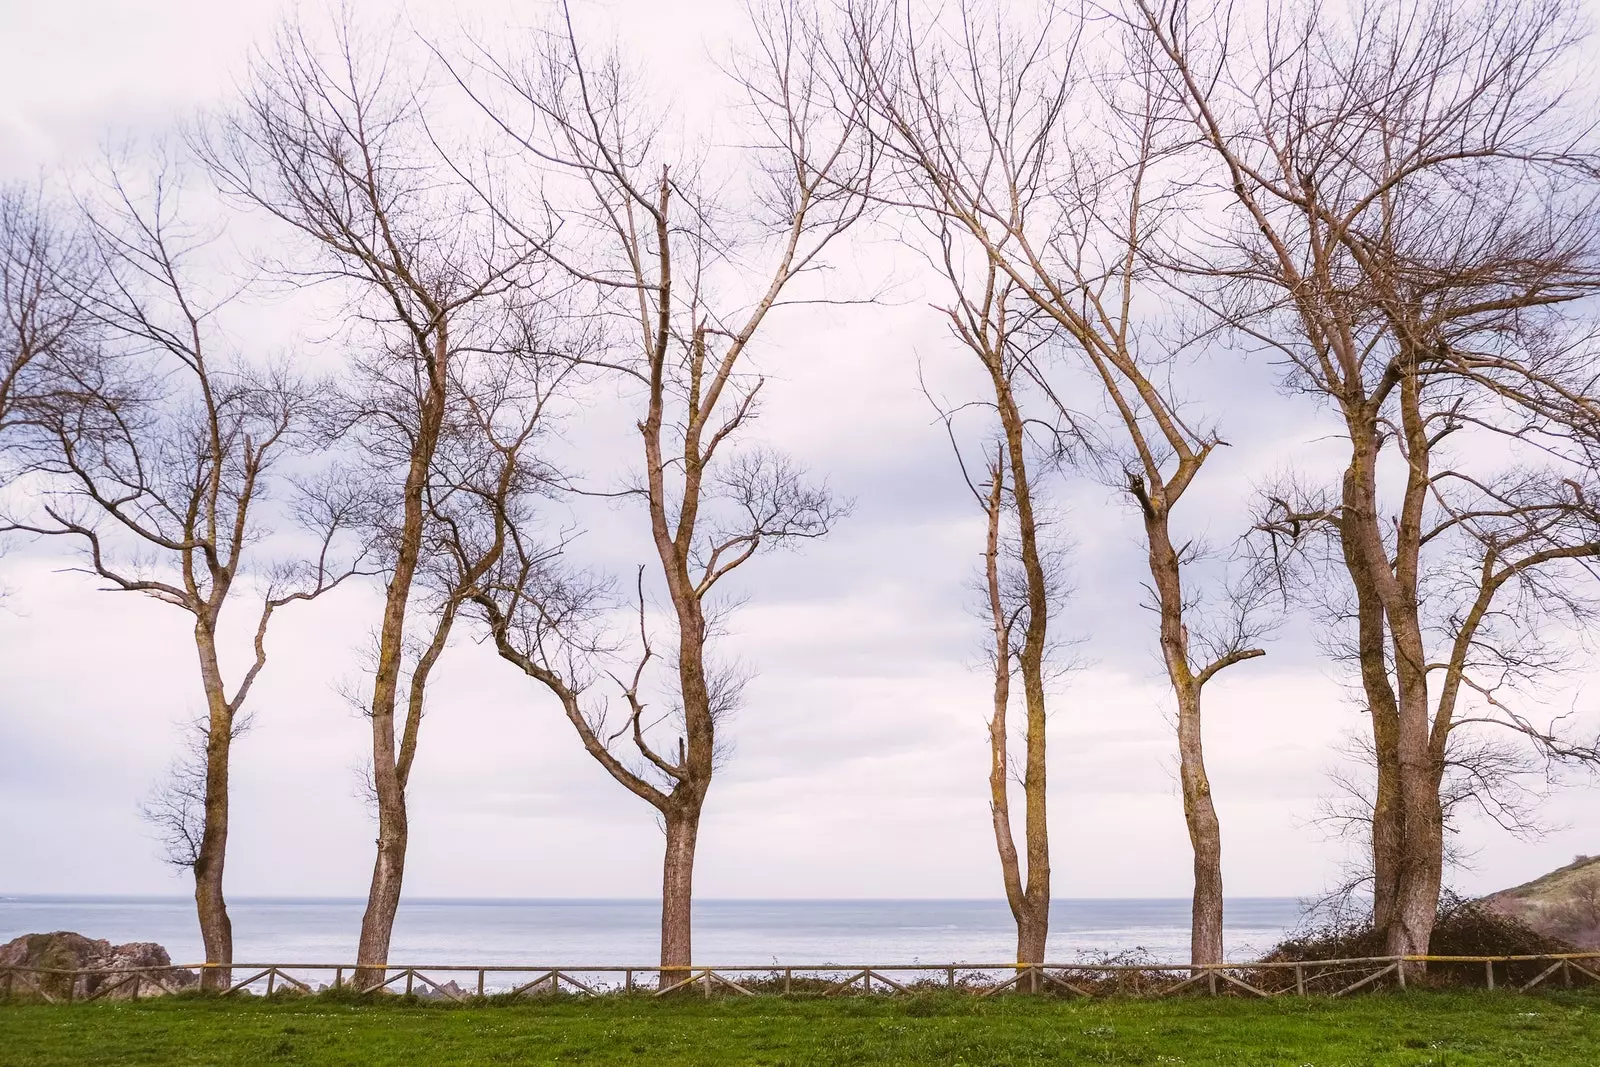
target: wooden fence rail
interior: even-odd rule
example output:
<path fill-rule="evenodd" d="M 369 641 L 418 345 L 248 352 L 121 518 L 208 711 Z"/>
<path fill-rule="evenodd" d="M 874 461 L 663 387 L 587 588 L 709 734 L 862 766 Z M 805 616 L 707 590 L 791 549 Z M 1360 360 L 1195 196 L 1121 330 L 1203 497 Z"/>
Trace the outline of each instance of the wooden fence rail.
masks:
<path fill-rule="evenodd" d="M 657 965 L 375 965 L 296 963 L 197 964 L 139 968 L 66 969 L 0 965 L 0 1000 L 36 999 L 56 1003 L 178 993 L 202 971 L 225 971 L 229 979 L 223 996 L 245 993 L 300 995 L 333 988 L 362 996 L 399 993 L 463 1002 L 488 996 L 515 998 L 563 994 L 585 997 L 633 993 L 658 997 L 699 992 L 705 996 L 894 996 L 930 991 L 955 991 L 985 997 L 1006 993 L 1030 993 L 1085 998 L 1116 995 L 1151 999 L 1181 994 L 1261 997 L 1325 995 L 1335 997 L 1382 988 L 1406 988 L 1408 971 L 1424 970 L 1453 984 L 1520 992 L 1555 985 L 1600 987 L 1600 952 L 1507 956 L 1388 956 L 1299 962 L 1185 963 L 907 964 L 753 964 L 663 968 Z M 355 975 L 380 971 L 382 977 L 356 989 Z"/>

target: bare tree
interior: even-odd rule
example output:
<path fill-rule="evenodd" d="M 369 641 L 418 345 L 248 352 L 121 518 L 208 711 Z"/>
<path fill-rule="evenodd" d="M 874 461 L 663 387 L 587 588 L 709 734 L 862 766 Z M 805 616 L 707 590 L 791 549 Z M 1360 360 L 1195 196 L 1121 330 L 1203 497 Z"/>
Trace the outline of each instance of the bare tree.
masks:
<path fill-rule="evenodd" d="M 217 318 L 232 294 L 213 295 L 199 279 L 206 238 L 182 213 L 176 173 L 164 165 L 152 176 L 148 195 L 131 191 L 120 175 L 112 175 L 106 195 L 86 209 L 87 253 L 93 264 L 90 287 L 51 294 L 50 301 L 71 300 L 88 326 L 52 364 L 58 387 L 30 416 L 39 435 L 28 458 L 40 485 L 36 512 L 10 520 L 6 529 L 75 540 L 84 558 L 82 570 L 106 582 L 110 590 L 142 593 L 189 613 L 207 712 L 198 725 L 198 748 L 174 795 L 186 807 L 180 834 L 166 833 L 174 862 L 193 871 L 198 917 L 209 969 L 202 978 L 207 989 L 228 987 L 233 942 L 223 887 L 228 834 L 231 743 L 244 724 L 246 700 L 267 659 L 267 630 L 279 607 L 318 596 L 354 573 L 364 553 L 358 538 L 345 548 L 353 523 L 351 511 L 336 498 L 292 508 L 314 536 L 306 555 L 277 554 L 259 544 L 272 533 L 267 510 L 278 464 L 324 447 L 313 418 L 322 401 L 316 385 L 281 368 L 259 369 L 241 355 Z M 254 567 L 261 590 L 248 668 L 229 686 L 218 643 L 225 612 Z M 158 809 L 155 820 L 171 832 L 177 827 Z"/>
<path fill-rule="evenodd" d="M 839 64 L 872 115 L 885 158 L 903 179 L 878 195 L 965 234 L 1017 298 L 1026 301 L 1078 360 L 1062 371 L 1034 357 L 1022 364 L 1062 420 L 1076 419 L 1068 405 L 1093 396 L 1106 408 L 1105 430 L 1084 454 L 1136 504 L 1144 530 L 1162 656 L 1176 700 L 1182 793 L 1194 857 L 1192 960 L 1202 963 L 1221 961 L 1222 895 L 1221 839 L 1201 742 L 1201 690 L 1221 669 L 1261 655 L 1257 597 L 1250 590 L 1208 606 L 1184 585 L 1197 546 L 1173 533 L 1172 513 L 1222 439 L 1213 430 L 1191 426 L 1182 412 L 1172 370 L 1182 347 L 1161 337 L 1162 318 L 1144 303 L 1167 290 L 1150 250 L 1179 203 L 1182 181 L 1163 171 L 1174 151 L 1170 111 L 1131 49 L 1126 66 L 1103 78 L 1093 78 L 1080 50 L 1085 21 L 1052 9 L 1030 26 L 1013 25 L 1000 11 L 966 3 L 945 14 L 912 3 L 852 4 L 849 34 Z"/>
<path fill-rule="evenodd" d="M 1217 271 L 1231 282 L 1217 304 L 1236 325 L 1285 356 L 1289 385 L 1331 401 L 1343 424 L 1351 451 L 1341 485 L 1334 492 L 1282 493 L 1269 501 L 1260 525 L 1281 547 L 1331 535 L 1331 560 L 1353 595 L 1356 660 L 1371 721 L 1377 777 L 1370 822 L 1375 917 L 1393 953 L 1425 953 L 1439 901 L 1446 818 L 1441 792 L 1464 730 L 1494 723 L 1552 758 L 1582 759 L 1589 753 L 1507 705 L 1508 688 L 1549 663 L 1532 650 L 1551 615 L 1584 618 L 1586 561 L 1592 557 L 1593 370 L 1586 330 L 1573 331 L 1568 304 L 1591 289 L 1597 259 L 1591 139 L 1561 67 L 1574 48 L 1572 11 L 1557 0 L 1533 4 L 1422 2 L 1334 9 L 1311 3 L 1272 9 L 1260 20 L 1136 0 L 1128 18 L 1148 35 L 1169 87 L 1217 164 L 1216 186 L 1239 210 L 1216 253 Z"/>
<path fill-rule="evenodd" d="M 948 224 L 938 228 L 939 261 L 950 282 L 954 300 L 944 310 L 955 336 L 977 357 L 988 376 L 993 396 L 976 403 L 938 406 L 967 485 L 986 515 L 982 590 L 985 619 L 990 628 L 990 663 L 993 673 L 993 708 L 989 720 L 991 813 L 1005 891 L 1017 928 L 1017 963 L 1037 965 L 1045 960 L 1051 898 L 1047 790 L 1048 660 L 1051 649 L 1049 621 L 1058 611 L 1064 588 L 1058 557 L 1043 534 L 1047 523 L 1036 500 L 1036 459 L 1032 438 L 1041 427 L 1047 430 L 1043 460 L 1047 467 L 1058 459 L 1061 438 L 1057 427 L 1044 423 L 1031 427 L 1018 399 L 1029 383 L 1030 361 L 1040 341 L 1026 333 L 1027 307 L 1017 308 L 1013 283 L 990 261 L 971 283 Z M 1019 856 L 1011 813 L 1010 786 L 1014 776 L 1008 717 L 1013 677 L 1022 678 L 1024 719 L 1022 772 L 1024 852 Z M 974 481 L 957 432 L 957 417 L 972 406 L 991 411 L 1000 427 L 990 453 L 985 442 L 983 464 L 987 480 Z M 1038 974 L 1029 973 L 1028 985 L 1037 988 Z"/>
<path fill-rule="evenodd" d="M 661 940 L 662 985 L 685 979 L 691 952 L 692 879 L 702 809 L 725 744 L 719 732 L 739 701 L 744 675 L 712 656 L 724 580 L 760 552 L 824 536 L 843 512 L 825 488 L 809 484 L 792 460 L 746 440 L 765 380 L 751 369 L 755 341 L 796 280 L 820 267 L 824 250 L 860 215 L 862 199 L 846 190 L 866 168 L 855 122 L 835 118 L 796 7 L 776 6 L 755 19 L 758 49 L 741 63 L 756 144 L 734 155 L 756 186 L 739 199 L 738 170 L 713 178 L 700 173 L 689 150 L 674 152 L 619 55 L 594 53 L 580 41 L 569 12 L 518 56 L 485 46 L 461 68 L 461 81 L 525 158 L 540 184 L 539 217 L 558 216 L 563 228 L 553 243 L 534 230 L 525 236 L 563 263 L 596 309 L 600 349 L 586 359 L 637 399 L 643 476 L 620 492 L 640 505 L 655 556 L 637 577 L 638 634 L 625 642 L 588 636 L 578 622 L 594 623 L 609 584 L 575 576 L 555 581 L 534 538 L 518 538 L 518 557 L 481 601 L 501 655 L 558 697 L 584 748 L 612 777 L 659 812 L 665 829 Z M 664 592 L 670 651 L 659 651 L 648 609 L 645 570 Z M 624 709 L 620 723 L 594 688 L 593 657 L 608 649 L 613 665 L 602 672 L 617 686 Z M 651 689 L 662 682 L 664 709 L 653 711 Z"/>
<path fill-rule="evenodd" d="M 0 316 L 3 320 L 3 333 L 0 337 L 0 447 L 17 443 L 16 436 L 31 420 L 34 404 L 51 393 L 52 360 L 74 344 L 86 320 L 74 295 L 86 267 L 81 240 L 64 225 L 60 214 L 48 200 L 42 187 L 0 186 Z"/>
<path fill-rule="evenodd" d="M 480 388 L 480 361 L 523 343 L 515 328 L 534 248 L 508 246 L 505 233 L 458 176 L 423 112 L 423 77 L 392 38 L 361 33 L 347 15 L 332 26 L 332 45 L 320 47 L 307 27 L 288 25 L 256 60 L 241 104 L 201 141 L 201 150 L 222 188 L 299 232 L 311 250 L 309 261 L 288 260 L 278 268 L 287 279 L 335 283 L 348 299 L 353 355 L 341 409 L 353 430 L 352 463 L 371 493 L 373 527 L 379 532 L 385 594 L 365 708 L 372 728 L 372 787 L 378 822 L 377 854 L 358 949 L 358 986 L 381 981 L 402 885 L 409 830 L 406 791 L 417 751 L 428 680 L 453 631 L 463 599 L 502 547 L 492 537 L 472 560 L 452 554 L 451 509 L 476 507 L 480 498 L 446 473 L 482 445 L 468 400 Z M 517 478 L 516 454 L 491 447 L 499 466 L 484 476 Z"/>

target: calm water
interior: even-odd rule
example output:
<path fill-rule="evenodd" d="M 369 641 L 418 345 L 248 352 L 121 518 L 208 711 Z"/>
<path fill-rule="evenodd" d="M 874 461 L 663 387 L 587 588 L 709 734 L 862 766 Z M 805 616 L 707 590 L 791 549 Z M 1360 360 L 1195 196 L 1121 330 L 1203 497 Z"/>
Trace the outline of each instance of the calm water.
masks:
<path fill-rule="evenodd" d="M 1013 957 L 1015 932 L 1004 901 L 896 900 L 842 901 L 754 901 L 706 900 L 695 905 L 695 958 L 702 964 L 1003 962 Z M 656 957 L 660 914 L 656 902 L 644 900 L 414 900 L 401 903 L 389 960 L 404 964 L 645 964 Z M 152 898 L 0 896 L 0 944 L 24 933 L 67 930 L 114 942 L 155 941 L 167 947 L 175 962 L 192 962 L 203 957 L 190 899 Z M 363 904 L 360 900 L 241 898 L 230 902 L 237 959 L 243 962 L 343 963 L 352 960 Z M 1053 904 L 1050 958 L 1060 962 L 1138 948 L 1164 960 L 1187 960 L 1189 904 L 1186 899 L 1059 900 Z M 1229 958 L 1244 959 L 1269 947 L 1301 919 L 1302 903 L 1289 897 L 1228 900 L 1224 938 Z"/>

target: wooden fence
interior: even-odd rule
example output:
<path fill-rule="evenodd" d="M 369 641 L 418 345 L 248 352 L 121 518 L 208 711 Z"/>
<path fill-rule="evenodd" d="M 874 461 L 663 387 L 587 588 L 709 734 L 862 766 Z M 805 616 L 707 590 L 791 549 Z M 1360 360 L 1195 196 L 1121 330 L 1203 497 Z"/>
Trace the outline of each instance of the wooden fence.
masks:
<path fill-rule="evenodd" d="M 427 965 L 360 968 L 353 964 L 240 964 L 80 970 L 0 965 L 0 999 L 69 1003 L 176 993 L 195 986 L 199 972 L 226 970 L 230 984 L 221 994 L 297 995 L 335 989 L 357 996 L 404 993 L 460 1002 L 492 996 L 501 997 L 704 994 L 734 996 L 887 996 L 939 991 L 986 997 L 1009 992 L 1078 997 L 1121 996 L 1155 998 L 1177 995 L 1274 997 L 1319 995 L 1335 997 L 1382 988 L 1406 988 L 1409 974 L 1427 973 L 1428 982 L 1525 992 L 1541 987 L 1600 986 L 1600 951 L 1569 954 L 1471 957 L 1391 956 L 1318 961 L 1229 963 L 1208 965 L 1147 963 L 947 964 L 901 964 L 731 965 L 686 967 L 582 965 Z M 380 968 L 383 978 L 357 989 L 355 975 Z"/>

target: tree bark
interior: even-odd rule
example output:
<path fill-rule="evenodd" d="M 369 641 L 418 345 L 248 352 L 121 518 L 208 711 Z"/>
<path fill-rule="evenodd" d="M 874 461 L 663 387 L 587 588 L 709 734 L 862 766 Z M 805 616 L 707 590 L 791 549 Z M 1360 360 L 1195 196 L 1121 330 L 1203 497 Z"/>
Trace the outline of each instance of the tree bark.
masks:
<path fill-rule="evenodd" d="M 1149 566 L 1160 612 L 1159 644 L 1177 705 L 1177 728 L 1183 808 L 1193 856 L 1191 963 L 1212 964 L 1223 962 L 1223 931 L 1224 908 L 1220 826 L 1204 761 L 1201 712 L 1202 680 L 1196 676 L 1191 665 L 1181 578 L 1181 560 L 1171 540 L 1167 504 L 1161 490 L 1152 491 L 1137 483 L 1133 492 L 1140 505 L 1145 525 Z"/>
<path fill-rule="evenodd" d="M 1432 719 L 1420 606 L 1420 563 L 1424 507 L 1430 482 L 1430 449 L 1415 365 L 1403 355 L 1397 372 L 1401 431 L 1407 468 L 1401 507 L 1392 525 L 1392 557 L 1377 503 L 1377 466 L 1382 437 L 1372 401 L 1344 400 L 1352 452 L 1344 478 L 1339 529 L 1341 546 L 1357 597 L 1360 671 L 1372 721 L 1377 780 L 1371 823 L 1375 926 L 1385 932 L 1386 952 L 1395 955 L 1426 955 L 1437 910 L 1442 874 L 1442 816 L 1431 736 Z"/>
<path fill-rule="evenodd" d="M 700 804 L 673 806 L 665 814 L 665 843 L 663 863 L 660 957 L 660 988 L 664 989 L 687 979 L 692 961 L 692 919 L 693 873 L 700 815 Z"/>
<path fill-rule="evenodd" d="M 1394 921 L 1405 843 L 1400 798 L 1398 747 L 1399 703 L 1388 669 L 1388 630 L 1379 568 L 1389 567 L 1381 532 L 1376 489 L 1379 430 L 1374 416 L 1358 409 L 1348 417 L 1352 456 L 1343 477 L 1339 532 L 1341 552 L 1356 595 L 1359 668 L 1371 722 L 1376 779 L 1370 826 L 1371 871 L 1373 880 L 1373 920 L 1376 928 L 1387 930 Z"/>
<path fill-rule="evenodd" d="M 402 514 L 394 565 L 387 588 L 371 708 L 373 782 L 378 804 L 378 832 L 375 861 L 358 946 L 357 963 L 364 966 L 353 977 L 359 988 L 382 980 L 382 965 L 387 963 L 392 927 L 400 899 L 409 834 L 406 804 L 406 788 L 420 721 L 422 687 L 426 681 L 426 667 L 421 663 L 413 674 L 405 732 L 397 747 L 394 726 L 406 640 L 406 615 L 420 559 L 425 526 L 424 496 L 438 443 L 446 405 L 446 365 L 450 354 L 446 321 L 435 321 L 430 357 L 426 362 L 426 390 L 418 407 L 419 421 L 402 490 Z M 448 632 L 448 621 L 441 621 L 430 649 L 441 645 L 441 635 Z"/>
<path fill-rule="evenodd" d="M 1025 582 L 1028 614 L 1018 664 L 1023 684 L 1026 722 L 1023 787 L 1026 881 L 1023 885 L 1011 832 L 1007 788 L 1005 714 L 1009 696 L 1009 633 L 999 595 L 998 554 L 998 522 L 1006 463 L 997 458 L 994 470 L 995 492 L 991 493 L 987 572 L 997 640 L 995 716 L 991 723 L 991 801 L 1007 894 L 1017 926 L 1017 963 L 1031 965 L 1044 963 L 1048 934 L 1051 885 L 1047 789 L 1047 706 L 1043 676 L 1050 606 L 1048 585 L 1041 556 L 1026 455 L 1025 425 L 1003 363 L 1003 351 L 985 353 L 984 361 L 990 373 L 1005 442 L 1004 459 L 1010 463 L 1013 502 L 1017 513 L 1019 551 Z"/>
<path fill-rule="evenodd" d="M 200 842 L 193 867 L 194 894 L 206 963 L 218 965 L 201 973 L 201 989 L 224 990 L 231 986 L 232 940 L 231 921 L 227 911 L 223 881 L 229 826 L 229 779 L 233 713 L 226 698 L 213 634 L 204 621 L 196 621 L 195 636 L 202 680 L 208 706 L 207 733 L 205 742 L 203 820 Z"/>
<path fill-rule="evenodd" d="M 380 793 L 377 853 L 359 937 L 357 962 L 362 965 L 353 975 L 352 982 L 357 989 L 366 989 L 383 981 L 389 954 L 393 926 L 401 894 L 408 839 L 408 823 L 403 794 L 397 804 L 392 800 L 386 804 Z"/>
<path fill-rule="evenodd" d="M 1180 760 L 1180 775 L 1186 822 L 1193 853 L 1193 878 L 1191 936 L 1191 962 L 1203 964 L 1223 963 L 1223 931 L 1224 909 L 1220 824 L 1213 801 L 1203 756 L 1199 687 L 1191 685 L 1178 691 L 1178 733 Z"/>
<path fill-rule="evenodd" d="M 1403 354 L 1403 375 L 1399 387 L 1401 426 L 1407 464 L 1406 486 L 1394 535 L 1396 589 L 1385 610 L 1389 620 L 1400 709 L 1396 748 L 1404 838 L 1404 849 L 1395 914 L 1387 939 L 1391 954 L 1427 954 L 1437 912 L 1442 871 L 1442 815 L 1431 739 L 1432 711 L 1429 695 L 1427 656 L 1420 613 L 1422 595 L 1420 561 L 1425 505 L 1431 485 L 1430 442 L 1422 405 L 1416 346 L 1408 344 Z"/>

